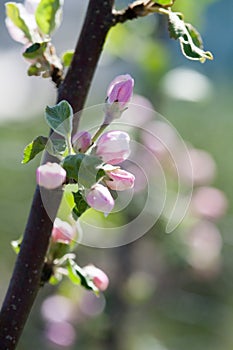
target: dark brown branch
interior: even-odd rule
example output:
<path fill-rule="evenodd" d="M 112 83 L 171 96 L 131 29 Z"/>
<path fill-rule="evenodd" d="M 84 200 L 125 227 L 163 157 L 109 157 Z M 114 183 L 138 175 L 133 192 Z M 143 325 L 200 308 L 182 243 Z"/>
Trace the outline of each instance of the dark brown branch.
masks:
<path fill-rule="evenodd" d="M 24 327 L 37 294 L 40 288 L 42 274 L 45 256 L 47 251 L 54 218 L 60 203 L 61 195 L 61 191 L 53 191 L 49 196 L 50 203 L 53 203 L 53 211 L 48 214 L 44 206 L 39 188 L 37 187 L 33 200 L 19 255 L 18 255 L 11 281 L 5 298 L 0 315 L 0 350 L 14 350 Z M 84 24 L 75 52 L 74 58 L 71 66 L 63 83 L 60 87 L 58 95 L 58 102 L 63 99 L 68 100 L 76 112 L 83 108 L 89 89 L 104 43 L 107 33 L 112 24 L 112 7 L 115 0 L 90 0 Z"/>

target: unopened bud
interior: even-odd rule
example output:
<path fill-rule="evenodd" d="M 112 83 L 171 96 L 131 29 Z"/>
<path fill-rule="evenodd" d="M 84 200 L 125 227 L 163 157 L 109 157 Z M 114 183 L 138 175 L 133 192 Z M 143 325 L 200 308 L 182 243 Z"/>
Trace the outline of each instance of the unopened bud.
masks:
<path fill-rule="evenodd" d="M 104 212 L 106 214 L 110 213 L 112 210 L 114 206 L 114 201 L 108 189 L 104 186 L 100 184 L 95 184 L 89 191 L 86 196 L 86 200 L 89 206 L 93 208 L 98 211 Z"/>
<path fill-rule="evenodd" d="M 78 132 L 73 136 L 72 141 L 73 147 L 76 152 L 80 152 L 85 153 L 86 151 L 90 146 L 92 142 L 91 139 L 91 135 L 89 132 L 85 131 L 81 131 L 79 132 Z"/>
<path fill-rule="evenodd" d="M 102 270 L 98 268 L 93 265 L 88 265 L 83 268 L 84 272 L 85 271 L 89 278 L 91 278 L 95 286 L 101 291 L 105 291 L 107 288 L 109 284 L 109 279 L 107 275 Z"/>
<path fill-rule="evenodd" d="M 105 180 L 106 185 L 111 189 L 114 190 L 119 191 L 123 191 L 131 188 L 134 186 L 135 176 L 132 174 L 131 173 L 119 168 L 109 171 L 106 172 L 106 173 L 110 179 L 111 180 Z"/>
<path fill-rule="evenodd" d="M 75 229 L 68 223 L 59 219 L 60 218 L 56 218 L 54 222 L 53 228 L 52 231 L 52 241 L 56 243 L 58 242 L 60 243 L 69 244 L 72 240 L 74 237 L 75 233 Z"/>
<path fill-rule="evenodd" d="M 125 132 L 119 131 L 110 131 L 101 135 L 96 144 L 97 148 L 96 149 L 96 155 L 100 157 L 105 163 L 108 163 L 112 165 L 118 164 L 122 162 L 127 159 L 130 153 L 130 150 L 129 145 L 130 139 L 129 135 Z"/>
<path fill-rule="evenodd" d="M 61 186 L 64 182 L 66 178 L 66 172 L 60 165 L 56 163 L 51 163 L 49 162 L 43 165 L 42 165 L 37 168 L 36 173 L 37 184 L 48 189 L 55 189 Z"/>

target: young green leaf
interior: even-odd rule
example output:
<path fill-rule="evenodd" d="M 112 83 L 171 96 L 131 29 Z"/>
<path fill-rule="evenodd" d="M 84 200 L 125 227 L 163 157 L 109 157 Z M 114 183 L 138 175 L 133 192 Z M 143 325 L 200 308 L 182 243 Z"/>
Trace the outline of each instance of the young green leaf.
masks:
<path fill-rule="evenodd" d="M 24 20 L 21 16 L 20 11 L 20 6 L 22 6 L 23 5 L 19 4 L 13 2 L 9 2 L 5 4 L 6 8 L 6 14 L 9 19 L 13 22 L 15 26 L 19 28 L 25 35 L 28 40 L 31 41 L 32 41 L 30 30 Z"/>
<path fill-rule="evenodd" d="M 175 1 L 176 0 L 154 0 L 152 1 L 156 4 L 154 5 L 158 5 L 164 7 L 169 7 L 173 5 Z"/>
<path fill-rule="evenodd" d="M 77 285 L 82 285 L 85 289 L 90 290 L 91 290 L 97 294 L 97 296 L 99 291 L 98 289 L 87 275 L 80 266 L 77 265 L 73 260 L 69 259 L 67 265 L 68 277 L 70 278 L 71 282 Z"/>
<path fill-rule="evenodd" d="M 47 46 L 47 42 L 42 42 L 44 43 L 35 43 L 26 49 L 27 50 L 23 53 L 23 57 L 30 59 L 35 59 L 42 56 L 45 51 Z"/>
<path fill-rule="evenodd" d="M 53 258 L 53 260 L 56 259 L 60 259 L 66 254 L 70 251 L 70 249 L 69 244 L 64 243 L 60 242 L 57 242 L 53 244 L 50 249 L 50 254 Z"/>
<path fill-rule="evenodd" d="M 11 245 L 16 254 L 17 254 L 19 253 L 22 241 L 22 237 L 21 237 L 17 240 L 11 241 Z"/>
<path fill-rule="evenodd" d="M 52 275 L 49 280 L 49 284 L 53 285 L 57 285 L 60 281 L 61 282 L 63 276 L 61 275 L 63 274 L 57 273 L 56 273 Z"/>
<path fill-rule="evenodd" d="M 62 58 L 63 65 L 66 67 L 69 67 L 73 58 L 74 52 L 75 51 L 67 51 L 63 53 Z"/>
<path fill-rule="evenodd" d="M 28 76 L 40 76 L 42 71 L 43 71 L 43 67 L 40 64 L 36 63 L 34 64 L 33 64 L 30 66 L 29 67 L 27 72 Z"/>
<path fill-rule="evenodd" d="M 74 208 L 73 209 L 73 215 L 76 221 L 89 207 L 89 206 L 84 199 L 80 191 L 77 192 L 72 192 L 75 204 Z"/>
<path fill-rule="evenodd" d="M 47 137 L 42 136 L 38 136 L 38 137 L 31 142 L 31 143 L 26 146 L 24 150 L 24 154 L 23 159 L 21 163 L 24 164 L 25 164 L 32 160 L 36 155 L 44 150 L 46 146 L 48 139 Z"/>
<path fill-rule="evenodd" d="M 182 52 L 187 59 L 194 60 L 198 60 L 201 62 L 205 62 L 206 59 L 212 60 L 213 56 L 210 51 L 203 51 L 203 45 L 201 37 L 197 30 L 190 24 L 184 22 L 180 14 L 169 11 L 169 28 L 170 36 L 175 39 L 179 39 L 181 47 Z"/>
<path fill-rule="evenodd" d="M 52 107 L 47 106 L 45 112 L 45 117 L 48 124 L 56 133 L 61 135 L 67 138 L 67 136 L 71 135 L 72 129 L 72 128 L 73 111 L 71 105 L 66 101 L 64 100 Z"/>
<path fill-rule="evenodd" d="M 35 16 L 36 20 L 38 26 L 42 32 L 43 33 L 49 35 L 56 27 L 56 16 L 57 12 L 60 8 L 60 0 L 41 0 L 36 10 Z"/>

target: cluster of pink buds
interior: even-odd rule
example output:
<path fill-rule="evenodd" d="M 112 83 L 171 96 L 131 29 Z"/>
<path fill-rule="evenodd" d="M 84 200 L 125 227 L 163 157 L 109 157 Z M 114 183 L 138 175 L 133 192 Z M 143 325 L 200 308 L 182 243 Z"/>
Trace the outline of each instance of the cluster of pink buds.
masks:
<path fill-rule="evenodd" d="M 103 212 L 107 215 L 111 212 L 114 206 L 114 200 L 111 194 L 110 190 L 118 191 L 122 191 L 130 189 L 134 186 L 134 175 L 120 168 L 119 164 L 125 161 L 130 156 L 130 136 L 124 131 L 113 130 L 104 133 L 96 140 L 88 131 L 79 131 L 72 137 L 72 145 L 74 153 L 90 154 L 101 159 L 104 164 L 103 169 L 105 173 L 91 188 L 85 188 L 86 201 L 88 205 L 96 210 Z M 134 81 L 129 74 L 121 75 L 114 79 L 108 88 L 104 123 L 100 128 L 101 132 L 106 125 L 114 119 L 120 116 L 127 106 L 132 96 Z M 40 166 L 37 170 L 37 183 L 41 186 L 47 189 L 56 189 L 63 185 L 68 177 L 64 168 L 60 165 L 56 163 L 48 163 Z M 59 232 L 55 224 L 54 232 Z"/>
<path fill-rule="evenodd" d="M 110 131 L 105 133 L 99 138 L 97 142 L 95 151 L 96 155 L 102 159 L 107 165 L 105 172 L 106 175 L 103 180 L 106 186 L 102 185 L 98 183 L 93 186 L 88 192 L 86 198 L 88 204 L 95 209 L 103 212 L 107 214 L 111 212 L 114 206 L 114 200 L 111 195 L 109 189 L 119 191 L 123 191 L 129 189 L 133 187 L 135 178 L 134 175 L 122 169 L 118 166 L 113 166 L 119 164 L 126 160 L 130 153 L 130 149 L 129 145 L 130 141 L 129 135 L 125 132 L 119 131 Z"/>
<path fill-rule="evenodd" d="M 121 169 L 118 165 L 127 159 L 130 154 L 130 137 L 126 132 L 114 130 L 102 134 L 98 139 L 95 146 L 95 155 L 102 159 L 103 162 L 109 165 L 112 165 L 111 169 L 105 171 L 106 175 L 103 180 L 104 184 L 96 183 L 91 189 L 87 190 L 86 196 L 86 200 L 89 206 L 106 214 L 110 213 L 114 206 L 114 200 L 109 190 L 124 191 L 133 187 L 135 178 L 133 174 Z M 110 84 L 107 91 L 107 97 L 105 107 L 105 117 L 103 125 L 109 125 L 114 119 L 119 118 L 128 105 L 133 93 L 134 79 L 128 74 L 117 76 Z M 87 132 L 83 131 L 76 134 L 72 140 L 75 148 L 83 152 L 89 148 L 91 144 L 91 135 Z"/>

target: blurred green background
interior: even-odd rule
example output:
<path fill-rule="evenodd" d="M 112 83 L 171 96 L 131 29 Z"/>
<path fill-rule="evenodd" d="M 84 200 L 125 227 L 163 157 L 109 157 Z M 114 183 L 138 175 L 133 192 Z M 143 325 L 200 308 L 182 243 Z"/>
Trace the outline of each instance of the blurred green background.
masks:
<path fill-rule="evenodd" d="M 178 43 L 169 39 L 166 22 L 162 17 L 152 16 L 114 28 L 109 36 L 105 51 L 96 74 L 87 104 L 92 105 L 103 101 L 108 83 L 116 75 L 127 72 L 136 78 L 136 93 L 147 97 L 156 109 L 170 121 L 185 141 L 197 148 L 209 152 L 216 164 L 217 171 L 213 181 L 209 184 L 223 191 L 228 201 L 228 209 L 223 217 L 210 221 L 222 238 L 216 264 L 199 267 L 191 259 L 183 236 L 193 228 L 191 224 L 183 224 L 171 235 L 164 234 L 164 220 L 159 220 L 151 231 L 135 242 L 122 247 L 111 249 L 97 249 L 79 246 L 78 257 L 81 266 L 91 262 L 105 270 L 111 279 L 109 290 L 99 299 L 65 282 L 57 289 L 51 286 L 44 287 L 39 296 L 19 345 L 17 349 L 74 349 L 97 350 L 103 349 L 120 350 L 207 350 L 233 350 L 233 247 L 232 228 L 233 188 L 232 183 L 233 165 L 232 156 L 233 142 L 232 95 L 233 29 L 232 22 L 233 4 L 231 0 L 209 1 L 177 0 L 176 9 L 184 13 L 186 21 L 193 23 L 202 33 L 206 49 L 213 52 L 215 59 L 202 65 L 198 62 L 188 61 L 181 54 Z M 25 166 L 20 164 L 24 146 L 40 133 L 46 135 L 48 131 L 43 119 L 43 109 L 46 104 L 52 104 L 55 100 L 55 89 L 49 81 L 25 77 L 27 64 L 20 57 L 20 46 L 11 40 L 4 26 L 4 1 L 0 1 L 1 26 L 0 67 L 1 80 L 0 127 L 1 176 L 0 197 L 1 232 L 0 259 L 0 300 L 3 300 L 15 260 L 15 256 L 10 246 L 10 241 L 19 237 L 24 230 L 35 184 L 35 170 L 40 162 L 39 158 Z M 64 22 L 54 37 L 59 53 L 73 47 L 85 13 L 86 3 L 78 1 L 72 3 L 67 1 L 64 5 Z M 199 261 L 215 246 L 210 239 L 198 253 Z M 121 9 L 127 1 L 117 1 L 116 6 Z M 126 219 L 131 214 L 126 211 Z"/>

